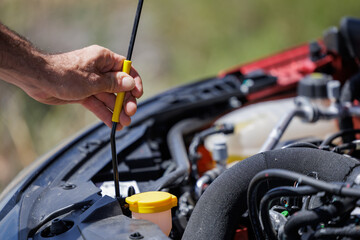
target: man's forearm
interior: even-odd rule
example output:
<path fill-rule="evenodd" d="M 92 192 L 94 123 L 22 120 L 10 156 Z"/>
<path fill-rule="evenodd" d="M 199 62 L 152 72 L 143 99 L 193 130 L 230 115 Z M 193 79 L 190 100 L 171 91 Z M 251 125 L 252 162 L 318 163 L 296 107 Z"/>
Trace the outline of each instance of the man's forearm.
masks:
<path fill-rule="evenodd" d="M 46 74 L 47 62 L 47 57 L 39 51 L 28 41 L 7 28 L 7 27 L 0 23 L 0 79 L 8 82 L 23 88 L 30 85 L 34 84 L 34 81 L 43 81 L 43 74 Z"/>
<path fill-rule="evenodd" d="M 0 78 L 21 88 L 31 97 L 40 102 L 53 105 L 58 104 L 75 103 L 79 103 L 91 111 L 110 127 L 112 126 L 112 110 L 114 107 L 116 96 L 112 93 L 127 92 L 125 97 L 123 110 L 120 116 L 118 130 L 122 127 L 129 125 L 131 121 L 130 117 L 134 115 L 136 111 L 136 98 L 139 98 L 143 94 L 141 78 L 133 67 L 129 75 L 121 71 L 121 65 L 125 58 L 105 48 L 95 45 L 66 53 L 50 55 L 44 54 L 39 51 L 28 41 L 15 33 L 0 23 Z"/>

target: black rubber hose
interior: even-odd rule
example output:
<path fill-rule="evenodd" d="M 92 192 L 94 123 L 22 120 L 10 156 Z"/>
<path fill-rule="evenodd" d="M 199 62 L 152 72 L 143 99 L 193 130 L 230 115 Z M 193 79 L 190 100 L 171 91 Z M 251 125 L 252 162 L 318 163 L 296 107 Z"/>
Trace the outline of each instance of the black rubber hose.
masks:
<path fill-rule="evenodd" d="M 334 147 L 332 151 L 338 153 L 343 154 L 345 150 L 356 150 L 358 145 L 356 142 L 349 142 L 351 143 L 346 143 L 339 146 Z"/>
<path fill-rule="evenodd" d="M 234 128 L 233 124 L 220 124 L 222 125 L 217 125 L 207 129 L 195 135 L 189 147 L 189 159 L 191 163 L 192 171 L 192 175 L 195 179 L 199 179 L 197 167 L 197 161 L 201 158 L 201 154 L 200 156 L 197 151 L 199 146 L 204 143 L 204 139 L 209 136 L 212 135 L 221 133 L 226 134 L 230 134 L 234 132 Z"/>
<path fill-rule="evenodd" d="M 234 132 L 234 128 L 233 124 L 223 124 L 219 125 L 216 125 L 204 130 L 201 132 L 195 135 L 189 147 L 189 157 L 192 162 L 198 161 L 197 160 L 198 156 L 197 152 L 198 148 L 201 144 L 203 144 L 205 138 L 211 135 L 217 134 L 220 133 L 226 134 L 230 134 Z"/>
<path fill-rule="evenodd" d="M 286 239 L 296 240 L 300 240 L 301 238 L 299 234 L 299 229 L 308 225 L 315 226 L 322 222 L 326 222 L 330 220 L 335 217 L 340 216 L 353 210 L 355 206 L 357 199 L 350 198 L 347 198 L 336 201 L 331 204 L 326 206 L 322 206 L 312 210 L 303 210 L 298 212 L 294 215 L 289 218 L 284 227 L 284 232 L 286 236 Z"/>
<path fill-rule="evenodd" d="M 339 137 L 343 137 L 347 135 L 351 135 L 360 133 L 360 129 L 344 129 L 346 130 L 342 130 L 334 134 L 333 134 L 324 140 L 319 147 L 320 148 L 330 145 L 332 142 L 334 140 Z"/>
<path fill-rule="evenodd" d="M 346 188 L 343 185 L 339 184 L 328 183 L 324 181 L 315 179 L 311 177 L 291 171 L 279 169 L 270 169 L 259 172 L 251 181 L 248 190 L 248 196 L 247 200 L 249 211 L 249 215 L 254 232 L 257 239 L 261 239 L 262 235 L 262 232 L 258 230 L 257 226 L 261 224 L 260 223 L 258 217 L 258 210 L 257 205 L 259 201 L 257 200 L 263 195 L 258 193 L 262 182 L 264 182 L 276 178 L 280 180 L 284 181 L 288 180 L 292 182 L 297 182 L 317 188 L 319 191 L 323 191 L 340 196 L 348 196 L 358 198 L 360 198 L 360 192 L 358 188 L 350 188 L 348 184 Z"/>
<path fill-rule="evenodd" d="M 175 171 L 169 173 L 161 178 L 155 182 L 152 186 L 156 186 L 151 190 L 161 190 L 161 189 L 182 181 L 189 176 L 190 170 L 190 164 L 187 153 L 185 145 L 183 136 L 192 132 L 197 129 L 201 128 L 204 124 L 209 123 L 205 121 L 197 119 L 185 119 L 175 124 L 170 130 L 167 137 L 167 141 L 170 153 L 172 158 L 176 165 Z"/>
<path fill-rule="evenodd" d="M 290 187 L 284 186 L 286 187 L 280 187 L 269 190 L 260 201 L 260 213 L 261 221 L 266 237 L 267 237 L 271 240 L 275 240 L 277 239 L 276 234 L 272 225 L 270 218 L 269 210 L 270 204 L 273 199 L 281 197 L 292 196 L 292 197 L 297 196 L 312 195 L 318 192 L 318 190 L 317 189 L 310 186 L 303 186 L 295 188 L 296 187 Z M 260 226 L 261 225 L 257 225 L 258 231 L 261 231 Z"/>
<path fill-rule="evenodd" d="M 286 223 L 284 227 L 284 232 L 286 236 L 286 239 L 296 240 L 300 240 L 300 237 L 298 231 L 301 227 L 309 226 L 307 225 L 315 226 L 320 222 L 325 221 L 323 222 L 327 222 L 338 214 L 337 208 L 333 205 L 328 205 L 330 206 L 322 206 L 313 211 L 300 211 L 296 213 L 296 218 L 289 219 Z"/>
<path fill-rule="evenodd" d="M 247 192 L 248 186 L 252 178 L 260 171 L 273 168 L 284 169 L 300 173 L 307 174 L 314 171 L 318 172 L 319 178 L 325 181 L 343 181 L 355 169 L 359 166 L 359 161 L 335 153 L 309 148 L 288 148 L 260 153 L 242 161 L 226 171 L 221 175 L 209 186 L 200 199 L 194 209 L 184 233 L 183 239 L 196 239 L 200 240 L 217 239 L 233 239 L 236 228 L 242 215 L 247 209 Z"/>
<path fill-rule="evenodd" d="M 348 237 L 358 239 L 360 239 L 360 226 L 345 226 L 347 227 L 339 228 L 325 228 L 317 230 L 314 234 L 313 237 L 317 239 L 318 238 L 323 238 L 321 239 L 327 238 L 344 237 Z"/>

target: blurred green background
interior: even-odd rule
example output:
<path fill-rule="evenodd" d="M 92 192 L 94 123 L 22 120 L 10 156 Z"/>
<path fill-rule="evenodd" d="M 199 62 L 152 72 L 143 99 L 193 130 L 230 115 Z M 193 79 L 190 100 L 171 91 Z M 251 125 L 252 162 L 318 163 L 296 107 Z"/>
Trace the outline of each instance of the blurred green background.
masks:
<path fill-rule="evenodd" d="M 216 74 L 220 71 L 235 65 L 258 59 L 272 53 L 321 37 L 323 31 L 329 27 L 338 24 L 342 16 L 360 16 L 360 1 L 356 0 L 341 1 L 337 0 L 295 1 L 277 0 L 145 0 L 143 11 L 133 56 L 134 65 L 143 77 L 145 93 L 143 100 L 170 87 Z M 42 50 L 53 53 L 70 51 L 94 44 L 101 45 L 126 56 L 137 0 L 80 0 L 76 1 L 64 0 L 0 0 L 0 21 L 27 38 Z M 19 89 L 0 80 L 0 190 L 4 188 L 17 173 L 35 159 L 83 128 L 98 121 L 91 113 L 76 105 L 54 106 L 43 105 L 33 100 Z"/>

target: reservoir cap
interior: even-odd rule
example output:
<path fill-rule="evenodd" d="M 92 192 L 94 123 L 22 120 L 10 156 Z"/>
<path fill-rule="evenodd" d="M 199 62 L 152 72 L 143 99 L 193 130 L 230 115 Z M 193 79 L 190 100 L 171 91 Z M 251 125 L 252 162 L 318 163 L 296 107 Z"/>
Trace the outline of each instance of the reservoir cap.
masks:
<path fill-rule="evenodd" d="M 321 99 L 328 98 L 327 90 L 327 86 L 328 82 L 332 80 L 332 76 L 321 73 L 313 73 L 309 75 L 300 80 L 298 87 L 298 95 L 315 99 Z"/>
<path fill-rule="evenodd" d="M 177 197 L 171 194 L 166 192 L 156 191 L 149 191 L 151 192 L 146 192 L 133 195 L 131 197 L 127 197 L 125 200 L 129 205 L 129 207 L 132 212 L 141 213 L 156 213 L 165 211 L 170 209 L 173 207 L 177 206 Z"/>

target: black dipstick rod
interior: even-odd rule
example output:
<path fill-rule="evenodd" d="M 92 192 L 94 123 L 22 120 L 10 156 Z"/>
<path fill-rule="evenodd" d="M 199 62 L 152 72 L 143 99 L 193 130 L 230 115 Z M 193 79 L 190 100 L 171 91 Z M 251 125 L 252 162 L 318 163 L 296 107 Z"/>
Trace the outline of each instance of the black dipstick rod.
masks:
<path fill-rule="evenodd" d="M 112 161 L 113 172 L 115 191 L 116 198 L 120 198 L 119 178 L 118 167 L 118 161 L 116 149 L 116 144 L 115 137 L 117 125 L 120 119 L 120 115 L 122 108 L 125 92 L 121 92 L 117 94 L 114 110 L 112 117 L 112 123 L 113 121 L 110 139 L 111 143 Z M 123 64 L 123 72 L 130 74 L 131 66 L 131 59 L 138 27 L 139 22 L 142 8 L 143 4 L 143 0 L 139 0 L 133 27 L 130 41 L 128 50 L 127 57 Z"/>

